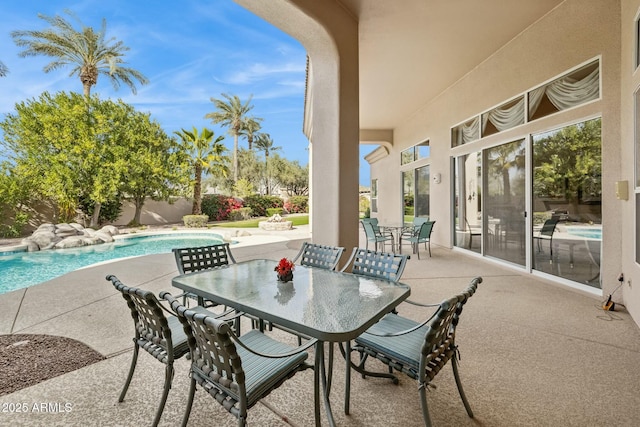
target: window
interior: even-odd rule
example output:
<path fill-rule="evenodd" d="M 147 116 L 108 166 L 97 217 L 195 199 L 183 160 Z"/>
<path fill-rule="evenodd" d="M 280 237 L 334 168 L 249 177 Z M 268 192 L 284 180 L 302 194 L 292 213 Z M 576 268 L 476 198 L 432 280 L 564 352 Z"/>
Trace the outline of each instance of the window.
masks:
<path fill-rule="evenodd" d="M 451 129 L 451 143 L 452 147 L 456 147 L 476 140 L 480 138 L 480 122 L 479 117 L 475 117 L 466 122 Z"/>
<path fill-rule="evenodd" d="M 403 165 L 426 158 L 430 157 L 430 150 L 429 141 L 426 141 L 411 147 L 401 152 L 401 165 Z"/>
<path fill-rule="evenodd" d="M 371 184 L 371 212 L 377 212 L 377 192 L 378 192 L 377 188 L 378 180 L 376 179 L 372 179 Z"/>
<path fill-rule="evenodd" d="M 537 119 L 599 98 L 600 94 L 599 73 L 599 61 L 596 61 L 567 74 L 547 84 L 541 86 L 528 92 L 527 96 L 529 101 L 528 110 L 529 121 Z"/>
<path fill-rule="evenodd" d="M 482 137 L 487 136 L 506 130 L 524 123 L 524 97 L 521 96 L 516 99 L 508 102 L 487 112 L 482 114 Z"/>
<path fill-rule="evenodd" d="M 640 65 L 640 15 L 636 18 L 635 25 L 635 68 L 637 69 Z"/>

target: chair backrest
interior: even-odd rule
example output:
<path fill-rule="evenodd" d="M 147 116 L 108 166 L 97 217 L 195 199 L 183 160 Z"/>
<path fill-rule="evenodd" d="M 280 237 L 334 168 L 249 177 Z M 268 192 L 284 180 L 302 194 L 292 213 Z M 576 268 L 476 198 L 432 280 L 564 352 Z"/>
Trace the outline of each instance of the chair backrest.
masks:
<path fill-rule="evenodd" d="M 541 235 L 548 236 L 552 236 L 559 221 L 560 220 L 556 218 L 552 218 L 545 221 L 539 233 Z"/>
<path fill-rule="evenodd" d="M 300 265 L 323 268 L 334 271 L 344 250 L 344 247 L 339 247 L 329 246 L 306 242 L 304 242 L 299 252 L 293 260 L 294 263 L 299 261 Z"/>
<path fill-rule="evenodd" d="M 197 370 L 198 374 L 204 377 L 236 402 L 243 402 L 246 408 L 246 389 L 245 376 L 241 360 L 230 334 L 231 327 L 228 322 L 187 308 L 163 292 L 163 297 L 169 301 L 173 310 L 182 324 L 187 335 L 189 347 L 191 352 L 191 360 L 192 370 Z"/>
<path fill-rule="evenodd" d="M 379 222 L 378 218 L 364 218 L 360 220 L 363 224 L 365 223 L 369 223 L 374 231 L 375 234 L 380 234 Z"/>
<path fill-rule="evenodd" d="M 415 227 L 419 227 L 420 226 L 424 223 L 429 221 L 429 217 L 414 217 L 413 220 L 413 224 Z"/>
<path fill-rule="evenodd" d="M 163 363 L 169 363 L 182 354 L 174 356 L 171 330 L 169 326 L 168 321 L 158 300 L 153 292 L 133 287 L 124 286 L 115 275 L 109 275 L 105 278 L 111 281 L 114 287 L 120 292 L 127 303 L 135 324 L 135 338 L 139 345 Z"/>
<path fill-rule="evenodd" d="M 229 243 L 223 243 L 206 246 L 182 248 L 174 248 L 173 250 L 180 275 L 183 274 L 216 268 L 236 262 L 229 248 Z"/>
<path fill-rule="evenodd" d="M 432 353 L 436 353 L 436 358 L 439 348 L 445 349 L 454 344 L 455 332 L 464 305 L 468 300 L 476 291 L 478 286 L 482 281 L 482 277 L 475 277 L 470 283 L 465 291 L 451 298 L 444 300 L 432 318 L 427 324 L 427 330 L 425 336 L 425 342 L 421 351 L 423 355 L 428 359 Z"/>
<path fill-rule="evenodd" d="M 420 227 L 419 233 L 418 234 L 418 238 L 421 239 L 429 239 L 432 232 L 435 221 L 425 221 Z"/>
<path fill-rule="evenodd" d="M 379 252 L 369 250 L 355 247 L 353 250 L 348 262 L 342 270 L 345 271 L 348 266 L 352 265 L 351 273 L 363 276 L 388 279 L 396 282 L 399 281 L 403 273 L 408 257 L 407 255 Z"/>
<path fill-rule="evenodd" d="M 361 221 L 365 232 L 366 238 L 369 240 L 375 240 L 378 234 L 374 229 L 372 224 L 370 222 L 366 221 Z"/>

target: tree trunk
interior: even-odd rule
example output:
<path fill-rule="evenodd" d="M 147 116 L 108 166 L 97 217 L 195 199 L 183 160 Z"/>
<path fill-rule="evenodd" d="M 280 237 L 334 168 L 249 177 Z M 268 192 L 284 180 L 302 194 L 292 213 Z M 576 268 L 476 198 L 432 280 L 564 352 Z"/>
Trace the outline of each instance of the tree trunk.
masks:
<path fill-rule="evenodd" d="M 142 208 L 143 208 L 145 197 L 141 198 L 137 197 L 134 199 L 135 207 L 135 211 L 133 221 L 135 225 L 141 225 L 141 220 L 140 222 Z"/>
<path fill-rule="evenodd" d="M 96 202 L 94 206 L 94 211 L 90 221 L 90 227 L 97 227 L 99 224 L 99 217 L 101 208 L 101 204 L 102 203 Z"/>
<path fill-rule="evenodd" d="M 233 164 L 234 182 L 235 184 L 238 180 L 238 134 L 234 132 L 234 141 L 233 160 Z"/>
<path fill-rule="evenodd" d="M 201 206 L 201 184 L 202 166 L 198 161 L 195 166 L 195 173 L 194 194 L 194 198 L 192 210 L 192 215 L 199 215 L 202 213 Z"/>

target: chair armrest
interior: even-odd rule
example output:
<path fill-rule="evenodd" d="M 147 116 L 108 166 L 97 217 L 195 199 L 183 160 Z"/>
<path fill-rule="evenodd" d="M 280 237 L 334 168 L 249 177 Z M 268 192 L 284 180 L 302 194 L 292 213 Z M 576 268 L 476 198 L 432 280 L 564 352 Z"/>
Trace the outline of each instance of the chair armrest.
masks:
<path fill-rule="evenodd" d="M 277 354 L 269 354 L 260 352 L 253 349 L 248 346 L 242 342 L 241 337 L 238 337 L 233 331 L 229 331 L 229 334 L 235 343 L 236 342 L 240 346 L 251 353 L 252 353 L 261 357 L 270 358 L 284 358 L 293 356 L 305 351 L 316 343 L 318 339 L 311 339 L 300 346 L 289 352 Z"/>
<path fill-rule="evenodd" d="M 391 333 L 390 332 L 379 334 L 374 332 L 366 331 L 362 334 L 364 334 L 381 337 L 396 337 L 408 334 L 413 332 L 425 326 L 428 322 L 432 320 L 435 315 L 436 315 L 437 311 L 424 321 L 408 329 L 403 330 Z M 390 314 L 388 315 L 398 316 L 394 314 Z"/>
<path fill-rule="evenodd" d="M 408 303 L 416 306 L 427 307 L 439 307 L 440 305 L 439 303 L 435 304 L 429 304 L 421 303 L 407 299 L 402 302 L 404 303 Z"/>

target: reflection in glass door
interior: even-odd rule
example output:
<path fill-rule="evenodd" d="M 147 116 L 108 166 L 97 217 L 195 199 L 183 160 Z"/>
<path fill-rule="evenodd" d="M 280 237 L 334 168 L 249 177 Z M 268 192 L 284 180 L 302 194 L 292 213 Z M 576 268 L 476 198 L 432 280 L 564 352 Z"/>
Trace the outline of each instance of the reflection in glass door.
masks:
<path fill-rule="evenodd" d="M 485 232 L 485 255 L 494 257 L 520 265 L 526 265 L 526 187 L 525 183 L 526 171 L 525 139 L 483 150 L 483 158 L 485 183 L 486 187 L 483 219 Z"/>
<path fill-rule="evenodd" d="M 600 259 L 602 235 L 601 187 L 601 120 L 598 118 L 545 133 L 533 135 L 533 225 L 532 229 L 533 247 L 533 269 L 594 287 L 600 288 Z"/>
<path fill-rule="evenodd" d="M 455 201 L 454 212 L 455 222 L 454 245 L 480 253 L 482 246 L 482 159 L 480 151 L 457 157 L 453 165 Z"/>

